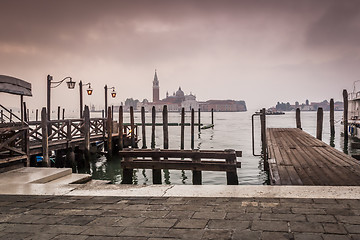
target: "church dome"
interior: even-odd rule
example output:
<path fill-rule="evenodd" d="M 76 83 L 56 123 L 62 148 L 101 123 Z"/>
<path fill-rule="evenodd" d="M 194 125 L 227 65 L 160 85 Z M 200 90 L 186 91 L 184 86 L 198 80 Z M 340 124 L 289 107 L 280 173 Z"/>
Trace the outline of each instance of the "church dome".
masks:
<path fill-rule="evenodd" d="M 176 96 L 179 97 L 184 97 L 184 93 L 181 89 L 181 88 L 180 86 L 176 93 Z"/>

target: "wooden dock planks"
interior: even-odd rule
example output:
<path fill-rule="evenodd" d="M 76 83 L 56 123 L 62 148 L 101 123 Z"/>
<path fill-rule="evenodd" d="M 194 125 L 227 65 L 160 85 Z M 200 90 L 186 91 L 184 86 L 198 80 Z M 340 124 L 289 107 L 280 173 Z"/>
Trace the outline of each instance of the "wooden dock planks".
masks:
<path fill-rule="evenodd" d="M 267 128 L 267 138 L 269 157 L 269 161 L 270 181 L 272 185 L 311 185 L 344 186 L 360 186 L 360 162 L 357 160 L 337 150 L 300 129 L 294 128 Z"/>

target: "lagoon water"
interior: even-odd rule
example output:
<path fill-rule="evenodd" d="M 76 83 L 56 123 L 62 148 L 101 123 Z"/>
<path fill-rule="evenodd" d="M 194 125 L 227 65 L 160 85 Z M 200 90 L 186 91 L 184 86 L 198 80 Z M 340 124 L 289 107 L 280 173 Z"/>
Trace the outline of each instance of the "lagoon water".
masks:
<path fill-rule="evenodd" d="M 261 158 L 252 155 L 251 118 L 254 111 L 249 111 L 245 112 L 214 112 L 214 128 L 199 131 L 195 126 L 195 148 L 206 150 L 212 149 L 216 150 L 233 149 L 238 150 L 243 152 L 243 156 L 237 159 L 243 165 L 238 170 L 239 184 L 246 185 L 258 185 L 267 184 L 268 175 L 263 169 L 263 162 Z M 105 156 L 101 155 L 94 155 L 91 160 L 90 171 L 94 179 L 110 180 L 113 183 L 121 183 L 122 177 L 122 172 L 120 162 L 120 158 L 115 156 L 111 160 L 107 160 Z M 162 176 L 163 184 L 192 184 L 192 175 L 191 171 L 172 170 L 162 170 Z M 286 112 L 286 115 L 275 115 L 267 116 L 267 127 L 295 127 L 295 112 Z M 302 112 L 301 117 L 303 130 L 314 136 L 316 133 L 316 112 Z M 226 176 L 225 172 L 203 172 L 202 176 L 203 184 L 222 185 L 226 185 Z M 136 169 L 135 172 L 135 184 L 144 185 L 152 184 L 152 174 L 151 170 Z M 336 148 L 341 151 L 344 151 L 343 139 L 340 135 L 342 127 L 340 123 L 342 116 L 342 112 L 335 112 L 336 132 L 334 143 Z M 169 149 L 180 149 L 180 127 L 169 126 Z M 259 154 L 261 149 L 260 140 L 260 124 L 259 117 L 255 117 L 255 153 Z M 324 118 L 323 141 L 330 145 L 329 112 L 324 112 Z M 156 147 L 161 149 L 163 144 L 162 131 L 162 126 L 156 126 Z M 185 149 L 190 149 L 190 126 L 185 126 Z M 211 121 L 211 113 L 205 112 L 201 112 L 201 122 L 208 125 Z M 169 123 L 174 122 L 180 122 L 180 113 L 171 112 L 169 115 Z M 151 130 L 151 125 L 146 128 L 146 142 L 148 147 L 150 146 Z M 135 112 L 135 123 L 141 122 L 140 113 Z M 146 122 L 151 122 L 151 112 L 146 113 Z M 160 111 L 157 115 L 156 122 L 162 122 L 162 116 Z M 124 123 L 129 122 L 129 113 L 124 113 Z M 190 122 L 190 112 L 187 112 L 185 122 Z M 100 117 L 100 113 L 91 113 L 91 117 Z M 197 113 L 194 121 L 197 122 Z M 117 119 L 117 113 L 113 119 Z M 139 133 L 141 133 L 141 127 L 139 127 Z M 142 146 L 141 140 L 138 146 Z"/>

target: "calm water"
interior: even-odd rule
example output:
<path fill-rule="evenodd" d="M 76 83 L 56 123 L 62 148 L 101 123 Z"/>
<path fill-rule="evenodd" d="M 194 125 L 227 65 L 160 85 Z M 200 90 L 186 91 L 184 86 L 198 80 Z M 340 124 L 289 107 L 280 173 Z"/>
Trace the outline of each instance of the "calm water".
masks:
<path fill-rule="evenodd" d="M 261 158 L 252 156 L 251 133 L 251 117 L 253 111 L 246 112 L 224 113 L 214 113 L 214 119 L 215 125 L 214 129 L 209 129 L 198 131 L 197 126 L 195 129 L 196 136 L 195 141 L 195 147 L 206 150 L 211 149 L 222 150 L 230 148 L 243 151 L 243 156 L 237 160 L 242 162 L 242 167 L 238 171 L 239 183 L 243 185 L 258 185 L 267 184 L 267 173 L 263 171 L 263 162 Z M 115 156 L 109 162 L 105 156 L 98 155 L 94 155 L 90 167 L 90 172 L 95 179 L 109 180 L 114 183 L 121 183 L 122 178 L 121 173 L 120 158 Z M 192 184 L 192 175 L 191 171 L 170 170 L 163 170 L 163 184 Z M 267 127 L 295 127 L 295 112 L 288 112 L 284 115 L 272 116 L 267 116 Z M 301 112 L 303 130 L 314 136 L 316 133 L 316 112 Z M 203 184 L 226 185 L 226 174 L 223 172 L 203 172 Z M 144 185 L 152 184 L 152 175 L 151 170 L 136 169 L 135 174 L 135 184 Z M 342 116 L 342 112 L 335 112 L 336 130 L 335 138 L 333 142 L 336 148 L 342 151 L 344 150 L 344 145 L 340 134 L 342 126 L 340 123 Z M 169 149 L 180 149 L 180 127 L 169 127 Z M 329 123 L 329 112 L 324 112 L 324 120 L 323 141 L 330 144 Z M 255 126 L 255 151 L 258 155 L 261 149 L 260 142 L 260 126 L 258 117 L 256 117 Z M 156 127 L 156 147 L 161 148 L 163 143 L 162 134 L 162 127 Z M 185 149 L 190 149 L 190 127 L 185 127 Z M 208 125 L 211 121 L 210 113 L 201 113 L 201 122 Z M 180 113 L 169 113 L 169 122 L 180 122 Z M 146 144 L 150 147 L 151 127 L 146 127 Z M 135 122 L 141 122 L 140 113 L 135 113 Z M 124 122 L 129 122 L 129 113 L 124 113 Z M 151 113 L 146 113 L 146 121 L 151 123 Z M 157 122 L 162 122 L 162 118 L 161 113 L 157 113 Z M 190 113 L 186 114 L 186 122 L 190 122 Z M 99 113 L 91 113 L 91 117 L 99 117 Z M 138 146 L 142 146 L 141 140 Z"/>

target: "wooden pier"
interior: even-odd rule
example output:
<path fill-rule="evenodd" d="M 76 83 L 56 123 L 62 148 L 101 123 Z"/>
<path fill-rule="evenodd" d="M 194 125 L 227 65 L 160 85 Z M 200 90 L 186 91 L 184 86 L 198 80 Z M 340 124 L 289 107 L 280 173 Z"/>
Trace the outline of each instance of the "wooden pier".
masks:
<path fill-rule="evenodd" d="M 270 180 L 271 185 L 316 185 L 339 186 L 360 186 L 360 163 L 355 159 L 337 150 L 298 128 L 268 128 L 266 134 L 268 153 L 268 161 Z"/>

